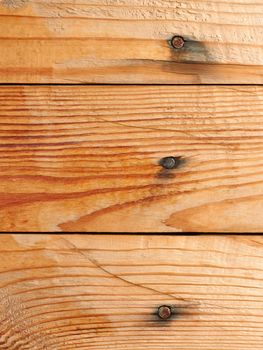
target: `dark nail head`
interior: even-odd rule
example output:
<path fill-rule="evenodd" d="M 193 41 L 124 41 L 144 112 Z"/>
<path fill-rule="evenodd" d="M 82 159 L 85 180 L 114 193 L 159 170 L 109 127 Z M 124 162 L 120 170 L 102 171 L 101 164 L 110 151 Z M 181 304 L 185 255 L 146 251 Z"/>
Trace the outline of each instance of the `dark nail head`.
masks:
<path fill-rule="evenodd" d="M 172 311 L 171 307 L 166 305 L 163 305 L 158 308 L 158 314 L 159 318 L 164 319 L 162 320 L 166 320 L 169 319 L 172 315 Z"/>
<path fill-rule="evenodd" d="M 180 161 L 181 157 L 177 157 L 169 156 L 170 157 L 165 157 L 161 159 L 159 163 L 163 168 L 168 169 L 175 169 L 180 163 Z"/>
<path fill-rule="evenodd" d="M 171 44 L 173 48 L 178 49 L 180 49 L 184 47 L 185 43 L 185 41 L 183 37 L 179 36 L 174 36 L 171 40 Z"/>

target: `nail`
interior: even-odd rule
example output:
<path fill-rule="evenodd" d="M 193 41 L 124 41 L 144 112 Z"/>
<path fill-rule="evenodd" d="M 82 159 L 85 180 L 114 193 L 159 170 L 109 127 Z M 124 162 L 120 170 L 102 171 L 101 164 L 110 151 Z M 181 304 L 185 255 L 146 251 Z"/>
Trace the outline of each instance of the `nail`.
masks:
<path fill-rule="evenodd" d="M 165 320 L 169 319 L 172 315 L 172 309 L 171 307 L 166 305 L 163 305 L 158 308 L 158 317 L 164 320 Z"/>
<path fill-rule="evenodd" d="M 171 44 L 174 49 L 182 49 L 184 47 L 185 43 L 185 41 L 183 37 L 179 36 L 174 36 L 171 40 Z"/>
<path fill-rule="evenodd" d="M 159 163 L 163 168 L 168 169 L 174 169 L 178 167 L 180 163 L 181 157 L 177 157 L 169 156 L 170 157 L 165 157 L 160 160 Z"/>

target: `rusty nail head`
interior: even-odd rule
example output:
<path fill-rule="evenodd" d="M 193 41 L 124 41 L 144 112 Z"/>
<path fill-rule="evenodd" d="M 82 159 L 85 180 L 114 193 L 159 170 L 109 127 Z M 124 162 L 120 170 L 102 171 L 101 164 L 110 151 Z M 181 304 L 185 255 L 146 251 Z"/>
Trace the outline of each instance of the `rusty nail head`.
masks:
<path fill-rule="evenodd" d="M 180 49 L 184 47 L 185 43 L 185 41 L 183 37 L 179 36 L 174 36 L 171 40 L 171 44 L 173 48 L 178 49 Z"/>
<path fill-rule="evenodd" d="M 163 305 L 158 308 L 158 314 L 159 318 L 164 319 L 162 320 L 166 320 L 169 319 L 172 315 L 172 309 L 171 307 L 166 305 Z"/>
<path fill-rule="evenodd" d="M 173 169 L 177 167 L 180 163 L 180 161 L 181 157 L 177 157 L 169 156 L 170 157 L 165 157 L 161 159 L 159 163 L 163 168 L 168 169 Z"/>

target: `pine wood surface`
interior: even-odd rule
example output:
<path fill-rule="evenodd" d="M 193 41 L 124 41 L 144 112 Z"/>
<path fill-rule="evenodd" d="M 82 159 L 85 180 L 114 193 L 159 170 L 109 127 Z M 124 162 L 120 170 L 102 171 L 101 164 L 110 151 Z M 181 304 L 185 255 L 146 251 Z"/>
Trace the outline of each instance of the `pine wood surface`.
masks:
<path fill-rule="evenodd" d="M 0 235 L 0 349 L 7 350 L 77 350 L 81 349 L 92 350 L 106 349 L 119 350 L 158 350 L 162 349 L 213 350 L 258 350 L 262 349 L 263 335 L 263 261 L 263 236 L 226 236 L 222 235 L 200 236 L 188 236 L 60 235 L 13 235 Z M 174 306 L 176 311 L 174 317 L 166 321 L 159 320 L 156 314 L 157 307 L 164 304 Z"/>
<path fill-rule="evenodd" d="M 123 232 L 263 232 L 263 169 L 262 152 L 263 88 L 258 86 L 77 86 L 4 86 L 0 90 L 0 232 L 21 231 L 42 232 L 46 231 Z M 167 156 L 183 157 L 178 169 L 166 170 L 159 165 L 159 160 Z"/>
<path fill-rule="evenodd" d="M 170 0 L 87 0 L 80 1 L 47 0 L 0 0 L 0 82 L 13 83 L 78 83 L 82 82 L 95 83 L 243 83 L 263 83 L 262 59 L 263 55 L 263 28 L 262 24 L 263 10 L 262 0 L 217 1 L 189 0 L 180 1 Z M 185 49 L 174 51 L 168 43 L 174 34 L 183 36 L 186 41 Z"/>

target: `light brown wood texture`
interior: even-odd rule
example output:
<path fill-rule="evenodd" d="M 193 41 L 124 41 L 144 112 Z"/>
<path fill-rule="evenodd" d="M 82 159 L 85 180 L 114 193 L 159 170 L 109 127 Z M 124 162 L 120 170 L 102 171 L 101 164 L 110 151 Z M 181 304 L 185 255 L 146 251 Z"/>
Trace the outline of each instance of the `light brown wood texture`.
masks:
<path fill-rule="evenodd" d="M 92 83 L 241 83 L 263 83 L 263 67 L 262 63 L 263 51 L 263 5 L 262 0 L 226 0 L 220 1 L 186 0 L 182 1 L 166 0 L 87 0 L 80 1 L 48 0 L 0 0 L 0 29 L 1 33 L 0 46 L 0 82 L 26 83 L 48 83 L 52 82 L 67 83 L 87 82 Z M 184 50 L 175 51 L 169 46 L 168 42 L 174 34 L 183 36 L 187 41 Z"/>
<path fill-rule="evenodd" d="M 263 87 L 231 86 L 186 86 L 99 86 L 62 87 L 50 86 L 8 86 L 0 88 L 0 232 L 21 231 L 41 232 L 45 231 L 136 232 L 262 232 L 263 228 L 263 108 Z M 158 164 L 160 159 L 167 156 L 183 157 L 181 164 L 177 169 L 165 170 Z"/>
<path fill-rule="evenodd" d="M 52 235 L 0 235 L 0 349 L 5 350 L 77 350 L 81 349 L 92 350 L 108 349 L 117 350 L 149 350 L 172 349 L 199 350 L 261 350 L 263 341 L 263 236 L 226 236 L 222 235 L 200 236 L 176 236 Z M 157 306 L 168 304 L 176 307 L 176 316 L 166 321 L 160 321 L 156 314 Z"/>

